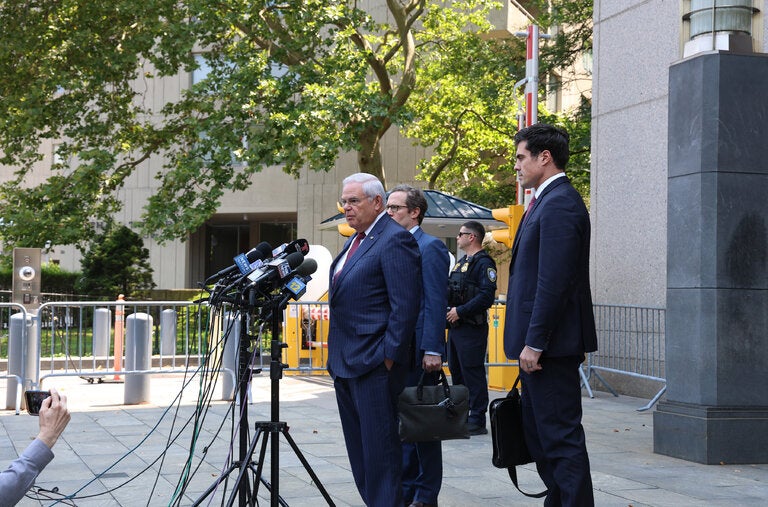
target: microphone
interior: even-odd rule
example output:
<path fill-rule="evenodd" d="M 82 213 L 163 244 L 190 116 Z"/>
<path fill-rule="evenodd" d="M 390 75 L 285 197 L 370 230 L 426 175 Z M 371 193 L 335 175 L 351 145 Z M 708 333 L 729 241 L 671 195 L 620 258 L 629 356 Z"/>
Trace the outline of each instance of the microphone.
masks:
<path fill-rule="evenodd" d="M 298 252 L 305 256 L 309 251 L 309 242 L 305 239 L 298 239 L 289 243 L 285 243 L 271 251 L 272 258 L 285 257 L 291 253 Z"/>
<path fill-rule="evenodd" d="M 301 264 L 297 267 L 295 271 L 296 275 L 303 277 L 309 276 L 317 271 L 318 265 L 316 260 L 312 258 L 305 258 Z"/>
<path fill-rule="evenodd" d="M 316 272 L 318 266 L 316 260 L 311 258 L 306 258 L 293 272 L 294 276 L 284 286 L 284 293 L 287 298 L 292 298 L 296 301 L 306 293 L 307 284 L 311 279 L 310 275 Z"/>
<path fill-rule="evenodd" d="M 234 264 L 212 275 L 205 280 L 206 284 L 212 280 L 222 278 L 238 270 L 243 274 L 250 273 L 253 269 L 250 264 L 266 259 L 271 254 L 272 250 L 271 246 L 266 242 L 262 242 L 254 248 L 249 251 L 245 254 L 240 254 L 234 258 Z"/>
<path fill-rule="evenodd" d="M 264 264 L 264 266 L 256 270 L 246 277 L 252 282 L 248 286 L 255 286 L 260 284 L 265 281 L 270 282 L 276 279 L 282 279 L 286 277 L 304 261 L 303 253 L 295 251 L 290 253 L 284 258 L 277 257 Z"/>

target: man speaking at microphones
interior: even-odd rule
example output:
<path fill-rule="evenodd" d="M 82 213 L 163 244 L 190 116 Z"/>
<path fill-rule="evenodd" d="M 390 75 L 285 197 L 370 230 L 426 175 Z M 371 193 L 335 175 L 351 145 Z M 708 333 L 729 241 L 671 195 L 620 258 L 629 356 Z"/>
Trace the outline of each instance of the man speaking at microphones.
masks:
<path fill-rule="evenodd" d="M 331 264 L 329 298 L 328 370 L 333 379 L 346 446 L 355 483 L 365 504 L 370 507 L 400 507 L 404 506 L 401 482 L 402 453 L 397 424 L 397 399 L 405 384 L 413 353 L 413 340 L 421 299 L 421 264 L 418 244 L 411 233 L 404 229 L 385 212 L 386 193 L 382 184 L 373 174 L 357 173 L 344 179 L 341 200 L 347 222 L 357 233 L 345 246 Z"/>

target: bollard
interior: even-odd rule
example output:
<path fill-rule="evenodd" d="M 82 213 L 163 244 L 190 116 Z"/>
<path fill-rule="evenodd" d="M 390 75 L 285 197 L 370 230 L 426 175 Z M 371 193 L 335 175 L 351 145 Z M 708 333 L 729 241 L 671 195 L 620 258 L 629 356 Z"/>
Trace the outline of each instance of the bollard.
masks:
<path fill-rule="evenodd" d="M 16 408 L 17 398 L 22 390 L 25 391 L 39 384 L 39 361 L 37 331 L 37 322 L 31 314 L 26 314 L 26 327 L 24 321 L 25 313 L 15 313 L 10 318 L 10 323 L 8 349 L 8 374 L 17 376 L 22 379 L 22 386 L 18 385 L 17 379 L 12 377 L 7 380 L 6 409 Z M 19 402 L 24 405 L 23 397 Z"/>
<path fill-rule="evenodd" d="M 124 401 L 125 405 L 137 404 L 149 401 L 150 387 L 150 373 L 129 373 L 132 372 L 150 369 L 151 359 L 151 338 L 153 321 L 152 316 L 144 313 L 134 313 L 126 318 L 126 339 Z"/>
<path fill-rule="evenodd" d="M 236 378 L 238 374 L 239 348 L 239 342 L 241 323 L 239 318 L 233 317 L 232 313 L 227 313 L 224 318 L 223 327 L 225 333 L 222 361 L 222 368 L 231 370 Z M 222 385 L 222 400 L 229 401 L 234 400 L 235 387 L 233 380 L 233 376 L 228 373 L 223 373 L 221 377 Z"/>
<path fill-rule="evenodd" d="M 124 305 L 119 303 L 124 303 L 124 294 L 119 294 L 117 301 L 118 304 L 115 307 L 114 347 L 114 371 L 122 371 L 123 348 L 124 338 L 124 313 L 125 315 Z M 121 376 L 115 375 L 113 380 L 119 380 Z"/>
<path fill-rule="evenodd" d="M 16 375 L 20 378 L 24 379 L 24 357 L 23 353 L 24 349 L 24 313 L 16 313 L 10 316 L 10 325 L 8 345 L 8 371 L 9 375 Z M 15 408 L 17 400 L 18 380 L 14 377 L 9 377 L 7 381 L 6 410 Z M 31 320 L 30 316 L 27 316 L 27 335 L 29 335 Z"/>
<path fill-rule="evenodd" d="M 162 356 L 175 356 L 176 352 L 176 346 L 177 330 L 176 326 L 177 318 L 177 312 L 173 309 L 166 309 L 161 312 L 160 321 L 160 333 L 161 337 L 160 344 L 160 350 L 161 362 L 160 367 L 162 367 Z"/>
<path fill-rule="evenodd" d="M 109 355 L 109 349 L 111 325 L 111 311 L 106 308 L 98 308 L 94 310 L 93 327 L 93 355 L 96 360 L 103 358 L 106 359 Z"/>

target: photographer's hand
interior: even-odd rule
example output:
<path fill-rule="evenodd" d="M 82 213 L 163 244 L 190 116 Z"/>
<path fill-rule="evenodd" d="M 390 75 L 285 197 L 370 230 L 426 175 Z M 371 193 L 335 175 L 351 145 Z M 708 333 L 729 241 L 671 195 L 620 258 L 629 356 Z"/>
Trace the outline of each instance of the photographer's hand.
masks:
<path fill-rule="evenodd" d="M 56 390 L 52 388 L 50 397 L 46 398 L 42 403 L 39 415 L 39 422 L 40 430 L 37 437 L 50 448 L 52 448 L 66 427 L 72 417 L 67 409 L 66 396 L 59 394 Z"/>

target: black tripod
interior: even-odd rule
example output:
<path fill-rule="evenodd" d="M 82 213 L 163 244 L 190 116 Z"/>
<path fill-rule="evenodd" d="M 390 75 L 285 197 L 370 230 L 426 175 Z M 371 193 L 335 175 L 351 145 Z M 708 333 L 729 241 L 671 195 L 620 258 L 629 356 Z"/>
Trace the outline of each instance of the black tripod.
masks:
<path fill-rule="evenodd" d="M 279 293 L 271 296 L 264 308 L 268 309 L 272 335 L 271 344 L 270 379 L 271 383 L 271 421 L 255 422 L 256 432 L 252 440 L 248 443 L 248 430 L 247 409 L 244 408 L 239 427 L 239 460 L 233 463 L 215 483 L 211 485 L 193 505 L 197 506 L 217 488 L 219 484 L 235 470 L 240 470 L 232 491 L 226 503 L 228 507 L 232 506 L 237 497 L 240 507 L 256 504 L 259 484 L 263 483 L 270 492 L 271 506 L 288 505 L 279 495 L 279 435 L 283 435 L 329 506 L 336 506 L 289 433 L 289 428 L 286 422 L 279 420 L 279 381 L 282 377 L 283 369 L 289 365 L 282 363 L 282 351 L 288 345 L 280 341 L 280 317 L 292 295 Z M 239 382 L 239 399 L 242 408 L 247 406 L 247 392 L 250 375 L 250 355 L 248 351 L 247 316 L 245 311 L 241 317 L 238 376 Z M 262 476 L 267 445 L 270 435 L 272 436 L 270 460 L 271 474 L 271 482 L 267 482 Z M 252 462 L 253 454 L 261 439 L 261 445 L 258 462 Z M 253 475 L 253 483 L 249 481 L 249 470 Z"/>

